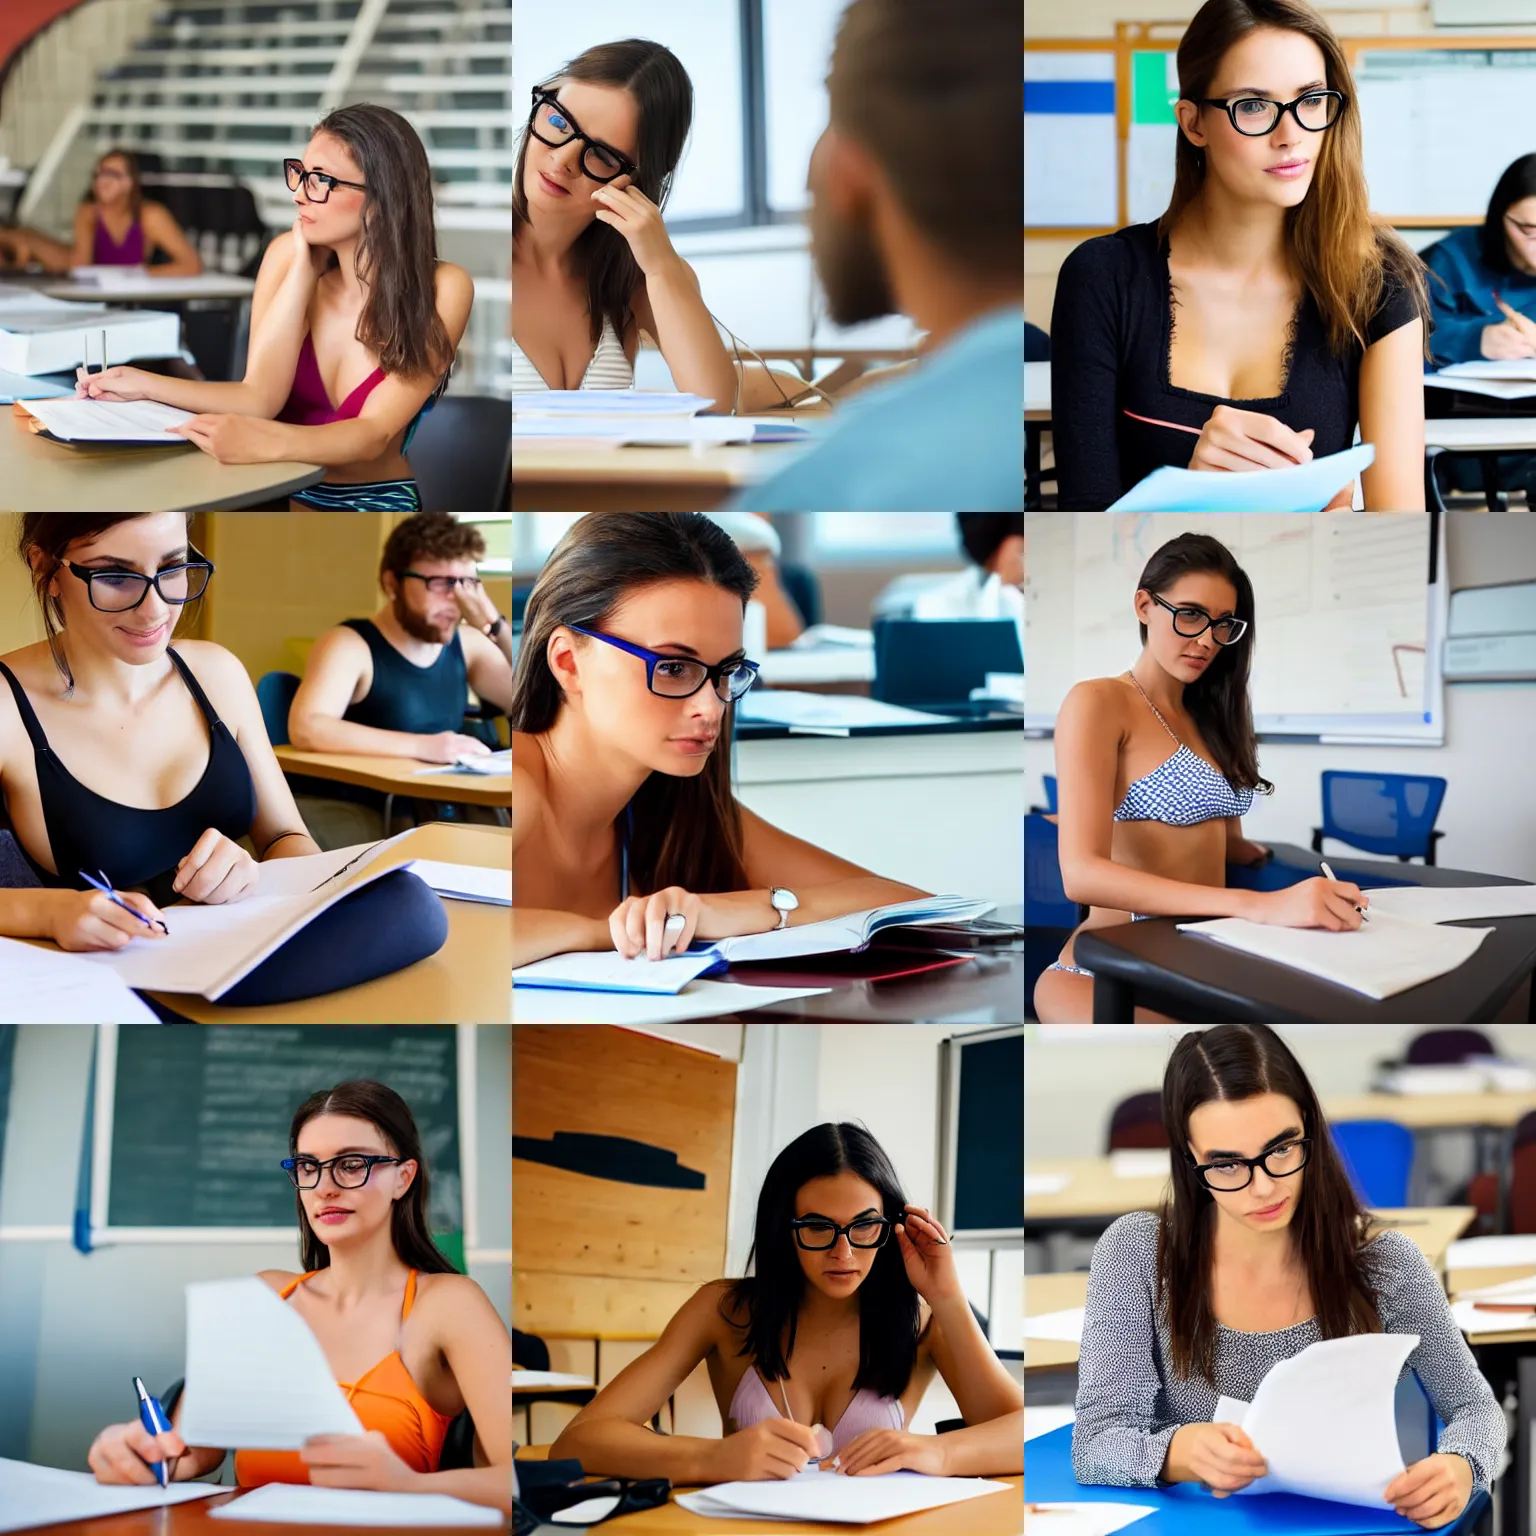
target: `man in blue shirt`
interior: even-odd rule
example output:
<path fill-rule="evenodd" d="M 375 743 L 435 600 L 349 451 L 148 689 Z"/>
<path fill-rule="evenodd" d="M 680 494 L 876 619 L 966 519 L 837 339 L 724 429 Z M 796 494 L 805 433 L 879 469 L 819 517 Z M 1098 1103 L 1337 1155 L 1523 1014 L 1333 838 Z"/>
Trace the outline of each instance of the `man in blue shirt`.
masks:
<path fill-rule="evenodd" d="M 874 387 L 837 412 L 823 439 L 765 482 L 741 493 L 730 506 L 749 510 L 1023 510 L 1022 313 L 1019 12 L 1012 0 L 851 0 L 840 22 L 828 83 L 832 119 L 810 158 L 811 248 L 832 320 L 843 327 L 898 312 L 927 333 L 918 365 L 901 379 Z"/>

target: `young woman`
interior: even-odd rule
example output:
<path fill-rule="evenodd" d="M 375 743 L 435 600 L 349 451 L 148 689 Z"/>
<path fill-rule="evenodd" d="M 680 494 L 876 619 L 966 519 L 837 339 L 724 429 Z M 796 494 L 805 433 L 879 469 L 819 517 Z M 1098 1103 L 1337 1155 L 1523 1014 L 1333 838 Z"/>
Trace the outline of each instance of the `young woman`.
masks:
<path fill-rule="evenodd" d="M 461 267 L 437 260 L 430 166 L 422 143 L 405 119 L 385 108 L 361 103 L 332 111 L 317 127 L 300 159 L 283 162 L 298 213 L 289 235 L 272 242 L 263 259 L 252 300 L 247 368 L 240 383 L 191 381 L 120 366 L 81 379 L 78 393 L 105 400 L 152 399 L 200 414 L 174 430 L 225 464 L 294 460 L 326 465 L 326 479 L 292 499 L 295 507 L 415 512 L 421 499 L 405 456 L 414 427 L 444 387 L 474 299 L 472 280 Z"/>
<path fill-rule="evenodd" d="M 1420 1335 L 1403 1371 L 1414 1371 L 1443 1424 L 1436 1453 L 1416 1461 L 1384 1489 L 1396 1512 L 1432 1529 L 1452 1523 L 1477 1487 L 1487 1489 L 1499 1467 L 1507 1435 L 1503 1413 L 1451 1315 L 1443 1288 L 1414 1244 L 1400 1232 L 1376 1231 L 1355 1197 L 1311 1084 L 1279 1035 L 1264 1025 L 1225 1025 L 1184 1034 L 1173 1049 L 1162 1087 L 1162 1117 L 1173 1152 L 1171 1194 L 1159 1212 L 1137 1212 L 1114 1221 L 1096 1246 L 1089 1280 L 1073 1438 L 1073 1469 L 1081 1483 L 1152 1487 L 1158 1482 L 1200 1482 L 1224 1496 L 1266 1474 L 1263 1459 L 1239 1426 L 1210 1423 L 1220 1394 L 1250 1401 L 1269 1368 L 1321 1340 L 1373 1331 Z"/>
<path fill-rule="evenodd" d="M 201 259 L 173 215 L 160 203 L 143 197 L 139 159 L 129 151 L 114 148 L 101 155 L 94 169 L 90 189 L 76 210 L 72 243 L 67 245 L 29 228 L 0 229 L 0 253 L 11 266 L 22 268 L 34 263 L 50 272 L 64 273 L 77 266 L 94 265 L 142 266 L 157 278 L 197 275 L 203 271 Z M 157 250 L 169 259 L 158 264 L 148 265 Z"/>
<path fill-rule="evenodd" d="M 693 513 L 589 513 L 575 523 L 553 551 L 528 599 L 510 714 L 513 756 L 514 966 L 568 950 L 615 948 L 628 957 L 683 952 L 694 938 L 715 939 L 822 920 L 928 894 L 872 873 L 772 826 L 736 801 L 730 784 L 730 706 L 754 681 L 758 665 L 746 659 L 742 642 L 743 613 L 758 579 L 730 537 L 707 516 Z M 662 939 L 667 917 L 685 918 L 674 939 Z"/>
<path fill-rule="evenodd" d="M 662 215 L 692 118 L 692 82 L 673 53 L 654 42 L 630 39 L 588 49 L 536 90 L 518 158 L 513 195 L 513 392 L 631 388 L 641 329 L 657 341 L 679 390 L 712 399 L 712 412 L 731 411 L 738 377 L 701 296 L 698 278 L 672 247 Z"/>
<path fill-rule="evenodd" d="M 1059 274 L 1052 328 L 1053 429 L 1062 509 L 1102 510 L 1159 465 L 1230 471 L 1282 467 L 1347 449 L 1356 431 L 1375 448 L 1375 461 L 1361 476 L 1368 509 L 1412 510 L 1424 508 L 1423 363 L 1428 306 L 1420 264 L 1405 245 L 1369 215 L 1358 107 L 1344 54 L 1328 26 L 1304 0 L 1206 0 L 1179 43 L 1176 176 L 1172 200 L 1160 220 L 1087 241 L 1070 253 Z M 1235 483 L 1231 506 L 1241 508 L 1241 484 Z M 1349 506 L 1352 482 L 1334 500 Z"/>
<path fill-rule="evenodd" d="M 1226 864 L 1263 862 L 1270 850 L 1244 839 L 1240 825 L 1257 789 L 1271 793 L 1273 786 L 1259 775 L 1248 687 L 1255 617 L 1251 581 L 1224 545 L 1208 535 L 1182 534 L 1157 549 L 1141 574 L 1134 602 L 1143 648 L 1132 668 L 1118 676 L 1075 683 L 1058 711 L 1055 732 L 1060 867 L 1067 897 L 1090 908 L 1087 916 L 1036 984 L 1033 1001 L 1041 1022 L 1089 1022 L 1092 1018 L 1092 973 L 1073 962 L 1076 933 L 1158 915 L 1238 916 L 1287 927 L 1357 928 L 1368 900 L 1354 883 L 1314 877 L 1276 891 L 1258 892 L 1225 887 Z M 1137 1021 L 1167 1021 L 1165 1016 L 1138 1008 Z"/>
<path fill-rule="evenodd" d="M 295 1113 L 283 1166 L 295 1187 L 303 1273 L 267 1269 L 259 1275 L 311 1328 L 366 1433 L 315 1437 L 299 1452 L 236 1451 L 236 1483 L 245 1489 L 276 1481 L 342 1488 L 446 1494 L 510 1513 L 511 1411 L 506 1385 L 511 1368 L 511 1335 L 484 1292 L 436 1249 L 427 1227 L 429 1171 L 409 1106 L 391 1087 L 372 1081 L 350 1081 L 309 1097 Z M 227 1448 L 188 1446 L 181 1440 L 179 1403 L 170 1430 L 152 1437 L 137 1420 L 105 1427 L 90 1447 L 88 1463 L 100 1483 L 154 1484 L 150 1463 L 164 1460 L 174 1481 L 191 1481 L 219 1468 Z M 443 1471 L 438 1466 L 449 1425 L 467 1408 L 474 1423 L 473 1466 Z"/>
<path fill-rule="evenodd" d="M 817 1459 L 825 1470 L 872 1475 L 904 1469 L 953 1476 L 1010 1474 L 1022 1471 L 1022 1391 L 990 1348 L 964 1297 L 946 1234 L 925 1209 L 907 1203 L 892 1164 L 881 1145 L 857 1123 L 825 1123 L 804 1132 L 775 1157 L 760 1193 L 747 1279 L 703 1285 L 670 1321 L 656 1345 L 628 1366 L 568 1423 L 550 1450 L 550 1457 L 579 1456 L 586 1470 L 612 1476 L 667 1477 L 677 1483 L 786 1479 Z M 651 1433 L 648 1421 L 703 1360 L 723 1423 L 735 1424 L 723 1439 Z M 937 1370 L 954 1395 L 967 1427 L 941 1435 L 913 1434 L 905 1429 Z"/>

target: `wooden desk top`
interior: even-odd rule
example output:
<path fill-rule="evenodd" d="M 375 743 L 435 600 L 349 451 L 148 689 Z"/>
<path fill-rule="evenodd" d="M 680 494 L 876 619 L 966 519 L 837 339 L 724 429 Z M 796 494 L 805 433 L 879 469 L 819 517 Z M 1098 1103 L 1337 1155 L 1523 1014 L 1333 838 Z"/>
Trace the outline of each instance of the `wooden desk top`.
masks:
<path fill-rule="evenodd" d="M 259 1009 L 229 1007 L 189 994 L 154 993 L 158 1001 L 198 1023 L 510 1023 L 511 927 L 509 909 L 482 903 L 446 900 L 449 931 L 444 947 L 436 954 L 393 975 L 300 1002 Z M 382 858 L 393 864 L 414 857 L 497 869 L 509 866 L 512 834 L 508 828 L 432 823 L 414 830 Z"/>
<path fill-rule="evenodd" d="M 1426 1095 L 1371 1093 L 1326 1099 L 1323 1106 L 1329 1120 L 1360 1119 L 1384 1119 L 1415 1129 L 1455 1127 L 1512 1128 L 1522 1116 L 1536 1110 L 1536 1092 L 1485 1092 Z"/>
<path fill-rule="evenodd" d="M 356 785 L 389 793 L 447 802 L 511 808 L 511 774 L 489 775 L 447 771 L 417 775 L 430 765 L 414 759 L 351 754 L 305 752 L 284 744 L 274 751 L 286 774 L 300 775 Z"/>
<path fill-rule="evenodd" d="M 1112 1173 L 1109 1157 L 1050 1159 L 1026 1158 L 1027 1175 L 1066 1174 L 1069 1181 L 1061 1190 L 1047 1194 L 1025 1192 L 1025 1221 L 1081 1217 L 1114 1217 L 1131 1211 L 1154 1209 L 1161 1203 L 1168 1180 L 1164 1175 L 1145 1177 L 1117 1177 Z"/>
<path fill-rule="evenodd" d="M 1024 1317 L 1038 1316 L 1085 1305 L 1089 1275 L 1086 1271 L 1054 1274 L 1026 1274 L 1025 1279 Z M 1079 1356 L 1079 1346 L 1071 1342 L 1030 1338 L 1026 1332 L 1024 1343 L 1026 1373 L 1075 1366 Z"/>
<path fill-rule="evenodd" d="M 0 422 L 0 501 L 8 509 L 36 511 L 206 511 L 243 508 L 285 497 L 324 478 L 321 466 L 292 462 L 224 466 L 198 448 L 71 449 L 31 433 L 25 416 L 10 410 Z"/>

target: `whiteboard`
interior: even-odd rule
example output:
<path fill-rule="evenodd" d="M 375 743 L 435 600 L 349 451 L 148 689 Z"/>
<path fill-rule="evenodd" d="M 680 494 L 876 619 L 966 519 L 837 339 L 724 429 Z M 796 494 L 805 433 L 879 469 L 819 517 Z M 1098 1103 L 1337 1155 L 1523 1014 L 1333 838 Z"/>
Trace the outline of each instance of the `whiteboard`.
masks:
<path fill-rule="evenodd" d="M 1118 153 L 1115 108 L 1115 54 L 1026 50 L 1024 58 L 1025 226 L 1032 228 L 1117 228 Z"/>
<path fill-rule="evenodd" d="M 1117 676 L 1132 665 L 1142 649 L 1133 604 L 1141 571 L 1157 548 L 1183 531 L 1210 534 L 1224 543 L 1247 573 L 1254 588 L 1255 616 L 1250 693 L 1256 729 L 1260 735 L 1319 738 L 1334 743 L 1444 744 L 1444 712 L 1441 655 L 1448 603 L 1443 526 L 1433 513 L 1337 514 L 1031 514 L 1026 527 L 1025 622 L 1026 692 L 1025 730 L 1050 731 L 1067 690 L 1082 679 Z"/>

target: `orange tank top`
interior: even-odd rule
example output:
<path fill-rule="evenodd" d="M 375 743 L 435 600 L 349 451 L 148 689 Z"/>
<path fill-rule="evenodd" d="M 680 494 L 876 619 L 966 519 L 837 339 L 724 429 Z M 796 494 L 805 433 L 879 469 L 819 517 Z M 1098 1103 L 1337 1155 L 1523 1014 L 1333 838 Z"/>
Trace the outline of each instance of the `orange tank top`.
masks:
<path fill-rule="evenodd" d="M 396 1455 L 417 1473 L 436 1472 L 451 1417 L 438 1413 L 424 1399 L 397 1350 L 370 1369 L 355 1383 L 338 1382 L 366 1431 L 379 1430 L 385 1435 Z M 236 1483 L 245 1489 L 272 1482 L 308 1484 L 308 1469 L 299 1453 L 237 1449 L 235 1460 Z M 410 1271 L 401 1314 L 401 1324 L 408 1318 L 415 1298 L 417 1271 Z M 285 1302 L 297 1287 L 320 1271 L 311 1271 L 289 1284 L 279 1294 Z"/>

